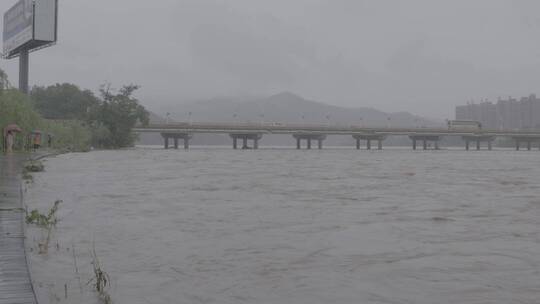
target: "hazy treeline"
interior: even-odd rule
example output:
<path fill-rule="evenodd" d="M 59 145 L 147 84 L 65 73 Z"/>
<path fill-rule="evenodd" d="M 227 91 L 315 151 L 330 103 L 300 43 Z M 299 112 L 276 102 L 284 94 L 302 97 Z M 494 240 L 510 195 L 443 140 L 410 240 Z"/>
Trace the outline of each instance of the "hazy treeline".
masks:
<path fill-rule="evenodd" d="M 24 95 L 17 90 L 10 87 L 7 78 L 0 69 L 0 129 L 13 122 L 23 129 L 23 136 L 16 136 L 16 147 L 20 149 L 24 146 L 24 137 L 34 129 L 53 136 L 53 148 L 68 149 L 74 151 L 85 151 L 91 147 L 102 148 L 119 148 L 133 146 L 136 137 L 130 130 L 138 123 L 147 124 L 149 114 L 132 94 L 140 87 L 133 85 L 127 85 L 118 90 L 114 90 L 108 85 L 103 85 L 96 96 L 91 90 L 83 90 L 73 84 L 58 84 L 46 87 L 34 86 L 29 96 Z"/>

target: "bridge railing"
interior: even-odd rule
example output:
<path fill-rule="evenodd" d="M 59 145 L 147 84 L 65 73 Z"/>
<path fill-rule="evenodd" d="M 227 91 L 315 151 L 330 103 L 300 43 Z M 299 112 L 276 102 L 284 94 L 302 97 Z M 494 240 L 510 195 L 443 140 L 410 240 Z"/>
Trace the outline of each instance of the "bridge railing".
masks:
<path fill-rule="evenodd" d="M 445 127 L 436 128 L 434 127 L 387 127 L 348 125 L 328 124 L 305 124 L 270 122 L 252 123 L 212 122 L 194 122 L 190 123 L 186 122 L 177 122 L 179 123 L 161 124 L 151 124 L 147 126 L 134 128 L 136 132 L 161 132 L 174 131 L 197 132 L 207 131 L 210 132 L 220 132 L 224 133 L 229 132 L 246 131 L 268 133 L 316 132 L 333 134 L 362 133 L 367 133 L 391 135 L 426 134 L 454 135 L 458 136 L 462 135 L 466 136 L 475 135 L 506 136 L 540 136 L 540 130 L 504 130 L 492 129 L 470 130 L 458 130 Z"/>

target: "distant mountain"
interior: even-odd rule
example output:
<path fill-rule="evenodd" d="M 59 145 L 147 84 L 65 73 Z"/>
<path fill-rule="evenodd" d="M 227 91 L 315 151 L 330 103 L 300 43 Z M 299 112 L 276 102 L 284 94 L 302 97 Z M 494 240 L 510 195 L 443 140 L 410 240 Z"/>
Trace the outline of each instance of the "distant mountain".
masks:
<path fill-rule="evenodd" d="M 348 108 L 329 105 L 314 101 L 307 100 L 295 94 L 288 92 L 283 92 L 266 98 L 219 98 L 183 104 L 170 105 L 162 108 L 163 113 L 170 113 L 170 118 L 176 121 L 213 122 L 272 122 L 318 124 L 343 125 L 384 126 L 406 127 L 425 126 L 441 126 L 443 122 L 435 121 L 420 117 L 406 112 L 386 113 L 375 109 L 363 107 L 357 108 Z"/>

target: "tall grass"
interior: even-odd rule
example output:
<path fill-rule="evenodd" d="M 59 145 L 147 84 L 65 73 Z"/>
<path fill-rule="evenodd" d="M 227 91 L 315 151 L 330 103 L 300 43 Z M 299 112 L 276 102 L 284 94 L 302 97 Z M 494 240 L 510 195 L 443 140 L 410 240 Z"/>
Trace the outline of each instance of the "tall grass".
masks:
<path fill-rule="evenodd" d="M 89 127 L 83 122 L 76 120 L 43 120 L 41 125 L 43 130 L 53 136 L 52 147 L 59 150 L 64 150 L 78 152 L 84 152 L 89 150 L 92 137 Z M 46 138 L 42 139 L 46 141 Z"/>
<path fill-rule="evenodd" d="M 47 254 L 48 252 L 49 244 L 53 227 L 55 227 L 58 221 L 56 215 L 59 204 L 63 201 L 57 200 L 49 211 L 46 215 L 41 213 L 36 209 L 32 210 L 29 214 L 26 215 L 26 220 L 27 224 L 34 224 L 46 230 L 46 238 L 40 242 L 38 242 L 39 254 Z"/>

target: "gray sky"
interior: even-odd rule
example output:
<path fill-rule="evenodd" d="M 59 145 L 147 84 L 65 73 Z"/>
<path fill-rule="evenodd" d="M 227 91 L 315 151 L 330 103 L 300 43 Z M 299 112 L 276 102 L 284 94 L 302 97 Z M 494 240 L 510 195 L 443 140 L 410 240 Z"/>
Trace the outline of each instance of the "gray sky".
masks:
<path fill-rule="evenodd" d="M 454 106 L 473 99 L 521 96 L 540 92 L 540 0 L 224 0 L 60 0 L 59 42 L 56 46 L 31 54 L 31 84 L 46 85 L 58 82 L 70 82 L 95 90 L 106 80 L 117 86 L 131 82 L 143 85 L 138 97 L 151 109 L 160 105 L 221 96 L 242 95 L 268 95 L 287 90 L 311 99 L 342 106 L 368 106 L 387 111 L 405 111 L 436 118 L 453 118 Z M 1 67 L 7 71 L 13 83 L 17 82 L 17 60 L 1 60 Z M 1 0 L 0 11 L 6 11 L 16 0 Z"/>

